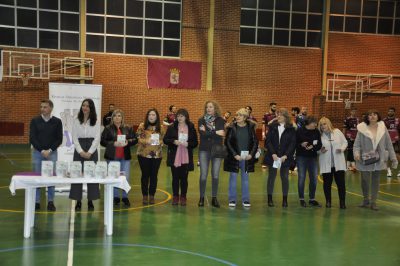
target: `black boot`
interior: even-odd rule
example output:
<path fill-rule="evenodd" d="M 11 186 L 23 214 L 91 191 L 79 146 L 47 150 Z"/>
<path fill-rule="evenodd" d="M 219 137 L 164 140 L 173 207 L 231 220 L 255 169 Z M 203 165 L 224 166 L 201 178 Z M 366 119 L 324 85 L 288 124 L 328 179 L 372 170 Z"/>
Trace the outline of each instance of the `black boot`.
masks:
<path fill-rule="evenodd" d="M 199 207 L 204 207 L 204 197 L 200 197 L 198 204 Z"/>
<path fill-rule="evenodd" d="M 81 211 L 81 202 L 79 199 L 76 203 L 75 210 L 76 211 Z"/>
<path fill-rule="evenodd" d="M 340 209 L 346 209 L 345 200 L 340 200 Z"/>
<path fill-rule="evenodd" d="M 220 208 L 220 205 L 216 197 L 212 197 L 212 206 L 218 208 Z"/>
<path fill-rule="evenodd" d="M 88 211 L 94 211 L 94 206 L 92 200 L 88 200 Z"/>
<path fill-rule="evenodd" d="M 272 195 L 268 195 L 268 206 L 270 207 L 274 207 L 274 204 L 272 199 Z"/>
<path fill-rule="evenodd" d="M 326 208 L 331 208 L 331 201 L 330 200 L 326 200 Z"/>
<path fill-rule="evenodd" d="M 283 208 L 287 208 L 288 207 L 287 196 L 283 196 L 282 206 Z"/>

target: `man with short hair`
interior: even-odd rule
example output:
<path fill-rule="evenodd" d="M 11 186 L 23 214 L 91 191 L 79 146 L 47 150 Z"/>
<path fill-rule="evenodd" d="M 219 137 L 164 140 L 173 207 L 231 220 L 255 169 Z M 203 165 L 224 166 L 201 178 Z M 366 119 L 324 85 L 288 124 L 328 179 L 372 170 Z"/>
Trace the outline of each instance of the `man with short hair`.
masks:
<path fill-rule="evenodd" d="M 178 110 L 178 109 L 175 105 L 171 105 L 169 108 L 169 112 L 165 117 L 163 121 L 163 123 L 165 126 L 169 126 L 169 125 L 173 124 L 176 119 L 176 114 Z"/>
<path fill-rule="evenodd" d="M 266 136 L 268 132 L 268 128 L 273 122 L 277 120 L 276 109 L 277 111 L 277 104 L 274 102 L 269 103 L 270 109 L 267 113 L 265 113 L 263 117 L 262 128 L 262 140 L 265 140 Z"/>
<path fill-rule="evenodd" d="M 60 119 L 51 115 L 53 108 L 53 102 L 50 100 L 42 100 L 40 107 L 40 115 L 32 119 L 30 125 L 30 144 L 34 147 L 32 156 L 34 172 L 40 174 L 41 174 L 41 167 L 42 161 L 53 161 L 54 167 L 57 160 L 57 148 L 61 145 L 63 137 L 62 127 L 62 123 Z M 54 204 L 54 199 L 55 189 L 54 186 L 48 188 L 48 200 L 47 211 L 56 211 L 56 208 Z M 35 209 L 40 210 L 40 188 L 37 188 L 36 193 L 36 200 Z"/>
<path fill-rule="evenodd" d="M 113 111 L 115 110 L 115 105 L 112 103 L 110 103 L 109 106 L 109 112 L 104 115 L 103 120 L 103 126 L 105 127 L 111 124 Z"/>
<path fill-rule="evenodd" d="M 307 116 L 308 108 L 304 106 L 302 107 L 301 108 L 300 114 L 297 116 L 296 120 L 297 128 L 301 128 L 304 127 L 305 120 Z"/>
<path fill-rule="evenodd" d="M 399 118 L 396 118 L 395 113 L 396 112 L 395 107 L 390 107 L 388 110 L 388 116 L 385 118 L 383 120 L 385 124 L 391 139 L 393 146 L 397 152 L 399 151 L 398 147 L 399 141 L 399 135 L 400 123 Z M 387 170 L 387 177 L 391 177 L 392 173 L 390 167 L 388 167 Z M 396 176 L 400 177 L 400 173 Z"/>
<path fill-rule="evenodd" d="M 344 134 L 348 143 L 347 152 L 347 169 L 351 171 L 355 171 L 356 169 L 355 162 L 353 154 L 353 148 L 355 139 L 357 135 L 358 129 L 357 131 L 357 126 L 360 122 L 359 118 L 356 117 L 356 113 L 357 109 L 356 108 L 352 108 L 350 112 L 350 116 L 345 118 L 344 123 Z"/>

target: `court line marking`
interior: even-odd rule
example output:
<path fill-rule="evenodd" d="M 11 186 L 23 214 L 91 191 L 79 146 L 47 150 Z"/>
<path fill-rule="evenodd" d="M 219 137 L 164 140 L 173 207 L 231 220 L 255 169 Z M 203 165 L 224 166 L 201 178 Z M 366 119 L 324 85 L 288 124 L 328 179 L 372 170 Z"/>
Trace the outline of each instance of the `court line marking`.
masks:
<path fill-rule="evenodd" d="M 162 205 L 166 203 L 170 200 L 172 199 L 172 195 L 168 192 L 164 190 L 157 188 L 157 191 L 159 191 L 167 195 L 167 198 L 161 201 L 151 205 L 146 205 L 135 207 L 130 208 L 116 209 L 114 208 L 113 212 L 123 212 L 133 210 L 137 210 L 141 209 L 150 208 L 156 206 Z M 39 214 L 52 214 L 52 215 L 69 213 L 70 212 L 64 211 L 49 212 L 45 211 L 37 211 L 34 213 Z M 24 213 L 24 210 L 3 209 L 0 209 L 0 212 L 22 213 Z M 100 213 L 105 212 L 102 210 L 99 210 L 95 211 L 90 211 L 90 213 L 96 213 L 96 212 Z M 81 211 L 78 213 L 89 213 L 89 211 Z M 138 185 L 132 185 L 132 187 L 141 187 Z M 2 187 L 0 187 L 0 188 L 4 188 Z M 7 187 L 9 186 L 4 186 Z"/>
<path fill-rule="evenodd" d="M 381 202 L 387 205 L 396 206 L 396 207 L 400 207 L 400 204 L 391 202 L 390 201 L 380 200 L 382 199 L 377 199 L 378 202 Z M 348 194 L 360 197 L 364 198 L 362 197 L 364 196 L 350 191 L 349 191 L 346 189 L 346 193 L 348 193 Z M 319 180 L 322 184 L 323 182 L 323 180 L 322 180 L 320 175 L 318 175 L 318 182 Z M 336 191 L 337 189 L 337 187 L 332 185 L 332 189 L 333 187 Z M 378 192 L 380 192 L 379 190 Z"/>
<path fill-rule="evenodd" d="M 75 216 L 75 210 L 74 206 L 75 200 L 72 200 L 71 203 L 71 214 L 69 232 L 68 247 L 67 266 L 73 266 L 73 259 L 74 241 L 74 234 Z"/>
<path fill-rule="evenodd" d="M 234 266 L 238 266 L 231 262 L 215 257 L 195 252 L 191 251 L 184 250 L 166 247 L 141 244 L 133 244 L 115 243 L 111 244 L 95 243 L 78 243 L 77 246 L 88 246 L 92 245 L 97 246 L 103 246 L 108 249 L 110 246 L 123 247 L 135 247 L 155 249 L 174 252 L 191 255 L 200 257 L 215 261 L 227 265 Z M 66 246 L 66 244 L 49 244 L 47 245 L 42 245 L 27 247 L 20 247 L 14 248 L 0 249 L 0 253 L 19 251 L 21 250 L 30 249 L 45 248 L 57 246 L 60 247 Z"/>

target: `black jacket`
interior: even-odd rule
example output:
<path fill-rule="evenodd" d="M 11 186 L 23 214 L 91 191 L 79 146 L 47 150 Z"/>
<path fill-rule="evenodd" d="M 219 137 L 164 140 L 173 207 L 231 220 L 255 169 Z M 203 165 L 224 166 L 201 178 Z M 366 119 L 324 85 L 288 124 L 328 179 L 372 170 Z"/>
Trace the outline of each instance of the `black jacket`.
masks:
<path fill-rule="evenodd" d="M 114 142 L 117 141 L 117 128 L 112 124 L 106 127 L 105 127 L 102 133 L 101 138 L 100 144 L 106 148 L 105 152 L 104 157 L 107 160 L 115 160 L 115 155 L 116 147 L 114 146 Z M 138 142 L 136 136 L 133 131 L 134 130 L 130 127 L 124 126 L 125 127 L 121 127 L 121 130 L 122 134 L 126 135 L 126 139 L 128 142 L 128 146 L 127 144 L 124 148 L 124 159 L 126 160 L 130 160 L 131 156 L 130 147 L 134 145 Z"/>
<path fill-rule="evenodd" d="M 178 121 L 176 121 L 171 125 L 169 126 L 165 135 L 162 141 L 168 146 L 167 155 L 167 166 L 172 167 L 174 164 L 177 150 L 177 146 L 174 143 L 174 141 L 179 139 L 178 136 Z M 188 150 L 189 160 L 188 171 L 194 171 L 193 154 L 193 149 L 198 146 L 198 142 L 196 130 L 193 123 L 189 122 L 188 127 Z"/>
<path fill-rule="evenodd" d="M 233 157 L 236 155 L 240 155 L 240 153 L 237 141 L 237 123 L 233 121 L 227 128 L 227 133 L 225 139 L 225 144 L 227 148 L 228 154 L 224 161 L 224 171 L 231 172 L 239 172 L 239 162 Z M 254 172 L 254 166 L 256 161 L 255 156 L 258 149 L 258 141 L 255 130 L 256 124 L 247 120 L 247 126 L 249 139 L 248 140 L 249 145 L 248 147 L 249 153 L 252 157 L 252 159 L 246 161 L 246 167 L 245 165 L 246 172 Z"/>
<path fill-rule="evenodd" d="M 279 133 L 278 129 L 279 123 L 274 122 L 271 126 L 270 124 L 269 130 L 266 137 L 265 144 L 266 152 L 264 158 L 264 165 L 272 166 L 274 161 L 273 160 L 272 155 L 275 154 L 279 157 L 286 155 L 287 157 L 286 161 L 280 167 L 290 167 L 293 161 L 293 157 L 296 147 L 296 132 L 295 128 L 291 125 L 285 128 L 281 136 L 281 138 L 279 141 Z"/>

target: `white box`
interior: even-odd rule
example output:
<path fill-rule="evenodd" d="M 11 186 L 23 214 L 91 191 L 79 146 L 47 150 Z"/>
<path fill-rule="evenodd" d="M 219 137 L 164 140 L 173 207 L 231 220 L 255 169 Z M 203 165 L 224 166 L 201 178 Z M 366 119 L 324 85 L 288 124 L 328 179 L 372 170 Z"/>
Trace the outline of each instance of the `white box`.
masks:
<path fill-rule="evenodd" d="M 82 165 L 80 161 L 72 161 L 70 165 L 70 177 L 73 178 L 81 178 L 82 176 Z"/>
<path fill-rule="evenodd" d="M 57 161 L 56 164 L 56 176 L 59 177 L 64 177 L 64 178 L 68 176 L 68 162 L 64 161 Z"/>
<path fill-rule="evenodd" d="M 103 179 L 107 177 L 107 162 L 103 161 L 98 161 L 95 168 L 95 177 L 101 179 Z"/>
<path fill-rule="evenodd" d="M 52 177 L 53 175 L 53 173 L 54 165 L 52 161 L 42 161 L 41 170 L 41 175 L 44 177 Z"/>
<path fill-rule="evenodd" d="M 95 176 L 95 169 L 96 165 L 95 162 L 91 161 L 84 161 L 84 177 L 87 178 L 94 178 Z"/>
<path fill-rule="evenodd" d="M 108 177 L 114 178 L 118 178 L 120 174 L 120 162 L 114 161 L 112 162 L 110 162 L 108 166 Z"/>

